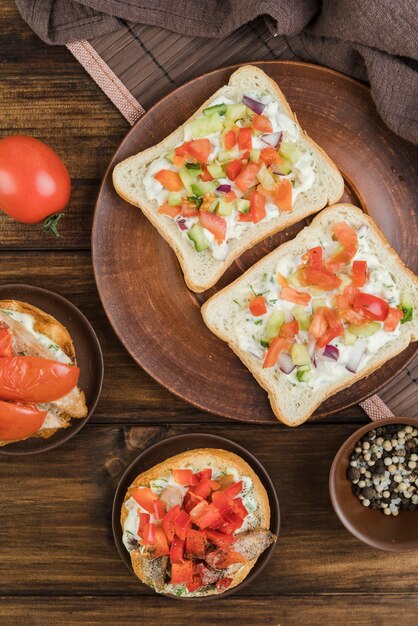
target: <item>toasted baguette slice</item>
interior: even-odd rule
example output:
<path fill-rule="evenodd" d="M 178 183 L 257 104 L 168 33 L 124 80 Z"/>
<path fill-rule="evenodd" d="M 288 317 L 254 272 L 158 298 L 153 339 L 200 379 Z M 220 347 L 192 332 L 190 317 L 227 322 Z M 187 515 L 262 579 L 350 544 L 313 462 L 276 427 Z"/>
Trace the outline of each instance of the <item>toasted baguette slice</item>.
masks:
<path fill-rule="evenodd" d="M 290 213 L 283 212 L 276 218 L 252 226 L 238 238 L 229 240 L 229 253 L 224 261 L 216 260 L 208 249 L 198 253 L 189 240 L 183 237 L 177 225 L 172 219 L 158 213 L 158 203 L 147 198 L 143 180 L 147 168 L 151 161 L 162 156 L 184 141 L 184 124 L 158 144 L 123 161 L 116 166 L 113 172 L 113 183 L 118 194 L 129 203 L 139 207 L 173 249 L 177 256 L 183 272 L 187 286 L 195 292 L 200 292 L 212 287 L 237 257 L 260 241 L 330 204 L 337 202 L 343 193 L 344 183 L 341 175 L 336 166 L 319 146 L 301 129 L 299 140 L 296 145 L 304 151 L 311 150 L 315 161 L 315 181 L 310 190 L 298 196 Z M 297 120 L 278 85 L 256 66 L 243 66 L 231 75 L 228 85 L 221 88 L 208 99 L 185 123 L 189 122 L 201 114 L 211 101 L 222 95 L 239 102 L 246 93 L 268 93 L 279 102 L 280 111 L 297 123 Z"/>
<path fill-rule="evenodd" d="M 72 339 L 68 331 L 59 321 L 49 314 L 30 304 L 15 300 L 0 300 L 0 323 L 9 326 L 13 336 L 13 347 L 15 353 L 24 352 L 29 356 L 36 356 L 56 360 L 56 355 L 52 346 L 57 346 L 67 356 L 70 363 L 76 365 L 76 356 Z M 71 418 L 84 418 L 88 412 L 83 391 L 76 387 L 65 397 L 45 405 L 38 405 L 38 407 L 49 412 L 41 429 L 34 436 L 45 438 L 49 438 L 60 428 L 68 428 Z M 51 342 L 51 346 L 47 347 L 19 322 L 7 315 L 4 311 L 13 311 L 19 314 L 27 315 L 32 318 L 34 331 L 48 338 Z M 0 447 L 14 442 L 0 439 Z"/>
<path fill-rule="evenodd" d="M 122 505 L 120 521 L 123 530 L 128 513 L 124 504 L 132 495 L 133 491 L 139 487 L 149 486 L 151 482 L 163 478 L 169 479 L 173 469 L 179 469 L 190 468 L 195 472 L 211 467 L 227 474 L 236 471 L 239 476 L 248 476 L 252 481 L 251 495 L 257 505 L 254 514 L 254 530 L 268 530 L 270 526 L 270 507 L 267 493 L 259 478 L 250 466 L 240 457 L 232 452 L 221 449 L 203 448 L 189 451 L 174 456 L 138 475 L 128 489 Z M 133 570 L 139 579 L 159 592 L 166 594 L 176 595 L 176 588 L 168 582 L 166 572 L 168 565 L 168 556 L 150 559 L 137 548 L 130 553 Z M 257 557 L 239 565 L 235 571 L 227 575 L 233 579 L 228 589 L 232 588 L 244 580 L 257 561 Z M 203 591 L 190 593 L 184 588 L 182 596 L 192 596 L 213 595 L 223 593 L 213 585 Z M 270 533 L 269 544 L 276 538 Z M 236 534 L 239 538 L 240 531 Z"/>
<path fill-rule="evenodd" d="M 404 264 L 372 220 L 359 209 L 349 204 L 338 204 L 324 210 L 292 240 L 282 245 L 258 262 L 238 279 L 208 300 L 202 307 L 202 314 L 205 322 L 211 331 L 226 342 L 248 368 L 263 388 L 267 391 L 273 411 L 277 418 L 289 426 L 296 426 L 304 422 L 324 400 L 344 388 L 367 376 L 403 350 L 412 342 L 418 340 L 418 282 L 416 277 Z M 414 310 L 414 317 L 412 321 L 400 325 L 400 334 L 390 342 L 382 346 L 369 360 L 366 367 L 355 374 L 335 379 L 335 383 L 319 390 L 313 389 L 307 385 L 295 386 L 276 368 L 262 369 L 263 361 L 240 349 L 234 326 L 234 299 L 239 298 L 243 288 L 255 282 L 267 271 L 275 274 L 278 262 L 289 254 L 296 257 L 303 254 L 309 249 L 318 245 L 324 232 L 328 232 L 336 222 L 344 221 L 355 229 L 364 224 L 368 225 L 367 238 L 372 251 L 394 278 L 400 290 L 408 290 L 412 295 Z"/>

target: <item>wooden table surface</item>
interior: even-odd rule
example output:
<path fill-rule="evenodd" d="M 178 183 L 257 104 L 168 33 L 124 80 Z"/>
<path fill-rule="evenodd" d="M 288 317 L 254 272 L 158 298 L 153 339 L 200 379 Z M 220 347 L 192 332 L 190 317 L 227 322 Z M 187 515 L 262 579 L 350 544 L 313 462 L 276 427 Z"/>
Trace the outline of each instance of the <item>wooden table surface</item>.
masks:
<path fill-rule="evenodd" d="M 372 550 L 351 537 L 335 517 L 328 497 L 328 474 L 332 459 L 345 438 L 368 419 L 359 407 L 294 430 L 279 426 L 265 427 L 243 425 L 198 411 L 163 389 L 133 362 L 115 337 L 100 304 L 93 277 L 90 250 L 90 229 L 99 181 L 116 147 L 127 131 L 128 124 L 65 48 L 45 46 L 21 20 L 12 0 L 3 0 L 0 10 L 0 134 L 27 133 L 44 140 L 60 154 L 69 168 L 73 183 L 72 198 L 61 226 L 62 237 L 56 240 L 39 229 L 16 224 L 4 216 L 0 217 L 0 283 L 21 281 L 52 289 L 72 300 L 89 318 L 97 332 L 103 348 L 106 370 L 102 396 L 93 418 L 77 436 L 60 448 L 38 456 L 0 458 L 0 624 L 219 624 L 400 624 L 417 624 L 418 598 L 418 554 L 392 555 Z M 251 450 L 267 468 L 278 490 L 283 522 L 277 548 L 266 569 L 256 581 L 231 598 L 212 603 L 190 604 L 157 596 L 131 576 L 118 556 L 111 533 L 111 508 L 114 491 L 123 470 L 144 448 L 166 436 L 191 431 L 224 434 Z M 409 367 L 409 377 L 401 376 L 380 394 L 395 414 L 417 416 L 416 364 Z"/>

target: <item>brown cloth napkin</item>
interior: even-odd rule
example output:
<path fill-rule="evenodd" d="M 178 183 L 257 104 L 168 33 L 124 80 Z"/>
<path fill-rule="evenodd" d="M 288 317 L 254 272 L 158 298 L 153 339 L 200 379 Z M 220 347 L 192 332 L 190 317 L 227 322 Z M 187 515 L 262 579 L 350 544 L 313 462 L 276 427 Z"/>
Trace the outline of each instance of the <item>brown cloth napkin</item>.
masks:
<path fill-rule="evenodd" d="M 418 121 L 416 112 L 418 97 L 418 13 L 416 0 L 299 0 L 182 0 L 60 0 L 15 0 L 22 16 L 41 38 L 49 44 L 65 44 L 84 39 L 88 39 L 120 28 L 119 18 L 132 22 L 158 26 L 186 35 L 213 38 L 225 37 L 237 28 L 261 15 L 266 16 L 275 32 L 286 37 L 289 45 L 297 57 L 308 61 L 322 64 L 370 83 L 371 92 L 381 117 L 392 130 L 409 141 L 418 143 Z"/>

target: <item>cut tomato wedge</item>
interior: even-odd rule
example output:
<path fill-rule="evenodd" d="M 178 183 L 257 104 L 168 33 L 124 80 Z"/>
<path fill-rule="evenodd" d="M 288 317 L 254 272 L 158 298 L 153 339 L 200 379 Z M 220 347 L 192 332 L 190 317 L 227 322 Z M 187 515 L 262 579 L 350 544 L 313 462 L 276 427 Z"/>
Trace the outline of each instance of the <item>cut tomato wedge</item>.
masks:
<path fill-rule="evenodd" d="M 367 280 L 367 261 L 363 260 L 354 260 L 352 266 L 352 282 L 355 287 L 359 288 L 364 286 Z"/>
<path fill-rule="evenodd" d="M 397 327 L 401 320 L 403 316 L 403 311 L 399 309 L 390 307 L 386 318 L 384 322 L 384 330 L 388 332 L 393 332 Z"/>
<path fill-rule="evenodd" d="M 224 489 L 223 489 L 222 493 L 227 497 L 231 499 L 232 499 L 239 495 L 241 492 L 243 488 L 243 482 L 244 481 L 240 480 L 236 482 L 235 482 Z"/>
<path fill-rule="evenodd" d="M 324 312 L 326 307 L 319 307 L 315 312 L 311 321 L 309 328 L 309 334 L 313 337 L 317 339 L 324 335 L 327 329 L 327 323 Z"/>
<path fill-rule="evenodd" d="M 183 190 L 183 184 L 181 179 L 178 173 L 174 171 L 167 169 L 162 169 L 155 174 L 154 177 L 157 181 L 161 183 L 166 190 L 177 192 Z"/>
<path fill-rule="evenodd" d="M 163 530 L 161 527 L 156 527 L 155 532 L 154 543 L 153 558 L 157 558 L 166 555 L 170 553 L 169 545 L 168 544 L 167 539 Z"/>
<path fill-rule="evenodd" d="M 173 469 L 172 471 L 173 477 L 176 482 L 181 485 L 194 485 L 199 482 L 199 478 L 189 469 Z"/>
<path fill-rule="evenodd" d="M 235 179 L 235 184 L 238 189 L 244 193 L 251 187 L 257 183 L 257 174 L 262 164 L 258 163 L 250 162 L 244 168 Z"/>
<path fill-rule="evenodd" d="M 354 309 L 359 310 L 364 314 L 366 318 L 375 321 L 384 321 L 388 315 L 389 305 L 385 300 L 371 294 L 360 292 L 355 296 L 354 305 Z"/>
<path fill-rule="evenodd" d="M 181 212 L 184 217 L 198 217 L 200 216 L 200 212 L 196 209 L 196 205 L 187 201 L 181 203 Z"/>
<path fill-rule="evenodd" d="M 216 588 L 222 591 L 228 588 L 231 584 L 233 580 L 233 578 L 229 577 L 225 577 L 221 579 L 217 581 L 216 580 L 215 586 L 216 584 Z"/>
<path fill-rule="evenodd" d="M 156 520 L 161 520 L 164 518 L 166 511 L 166 506 L 164 501 L 160 500 L 155 500 L 153 504 L 154 512 L 154 516 Z"/>
<path fill-rule="evenodd" d="M 186 583 L 186 586 L 189 592 L 192 593 L 197 590 L 201 587 L 203 586 L 202 577 L 198 574 L 193 574 L 193 577 L 192 582 Z"/>
<path fill-rule="evenodd" d="M 172 564 L 178 563 L 182 563 L 183 560 L 185 541 L 181 539 L 176 535 L 175 535 L 172 541 L 170 551 L 170 560 Z"/>
<path fill-rule="evenodd" d="M 199 217 L 202 227 L 210 231 L 215 236 L 215 240 L 219 243 L 221 243 L 225 240 L 226 234 L 226 230 L 227 224 L 225 219 L 219 216 L 209 212 L 201 212 Z"/>
<path fill-rule="evenodd" d="M 272 367 L 276 364 L 277 359 L 280 353 L 289 349 L 290 344 L 289 340 L 281 337 L 275 337 L 271 343 L 266 354 L 263 364 L 263 368 L 267 368 Z"/>
<path fill-rule="evenodd" d="M 181 210 L 180 206 L 171 206 L 167 203 L 165 203 L 159 207 L 158 208 L 158 212 L 161 214 L 166 215 L 173 218 L 177 217 L 181 212 Z"/>
<path fill-rule="evenodd" d="M 355 255 L 357 251 L 357 232 L 345 223 L 345 222 L 335 223 L 332 230 L 335 237 L 343 247 L 343 250 L 339 252 L 326 262 L 326 268 L 332 272 L 336 272 L 340 267 L 349 263 Z"/>
<path fill-rule="evenodd" d="M 175 154 L 179 156 L 183 156 L 189 154 L 201 163 L 207 164 L 209 156 L 211 151 L 211 147 L 210 140 L 206 138 L 186 142 L 181 146 L 175 148 Z"/>
<path fill-rule="evenodd" d="M 323 335 L 318 338 L 315 345 L 319 348 L 325 347 L 331 341 L 335 338 L 344 334 L 344 328 L 338 315 L 337 311 L 323 307 L 323 313 L 324 317 L 327 324 L 327 327 Z"/>
<path fill-rule="evenodd" d="M 271 123 L 267 116 L 263 115 L 259 115 L 255 114 L 252 119 L 252 125 L 255 130 L 266 133 L 273 133 L 273 128 Z"/>
<path fill-rule="evenodd" d="M 340 316 L 347 322 L 357 325 L 363 324 L 367 318 L 361 310 L 355 311 L 353 307 L 356 296 L 359 290 L 351 284 L 344 289 L 342 293 L 335 297 L 335 302 Z"/>
<path fill-rule="evenodd" d="M 42 411 L 32 406 L 11 403 L 0 401 L 0 440 L 11 441 L 24 439 L 36 433 L 41 427 L 47 415 L 47 411 Z"/>
<path fill-rule="evenodd" d="M 275 189 L 274 196 L 275 204 L 282 210 L 286 212 L 292 212 L 292 185 L 290 181 L 286 179 L 281 179 L 277 184 Z"/>
<path fill-rule="evenodd" d="M 0 359 L 0 399 L 21 402 L 32 402 L 38 404 L 51 402 L 60 399 L 72 391 L 77 384 L 80 372 L 78 367 L 39 357 L 9 356 Z"/>
<path fill-rule="evenodd" d="M 0 326 L 0 357 L 5 357 L 12 356 L 13 353 L 12 348 L 12 335 L 9 329 L 5 326 Z"/>
<path fill-rule="evenodd" d="M 328 291 L 332 291 L 340 287 L 342 281 L 337 275 L 323 268 L 311 267 L 306 266 L 299 270 L 300 281 L 304 285 L 314 286 L 322 290 Z"/>
<path fill-rule="evenodd" d="M 254 297 L 250 300 L 249 309 L 252 315 L 256 317 L 263 315 L 267 313 L 267 309 L 265 300 L 263 296 L 259 294 L 259 296 Z"/>
<path fill-rule="evenodd" d="M 241 160 L 237 159 L 228 163 L 224 168 L 227 177 L 232 181 L 234 181 L 237 177 L 241 171 L 243 166 Z"/>
<path fill-rule="evenodd" d="M 238 131 L 238 146 L 240 150 L 244 150 L 249 151 L 252 149 L 252 131 L 250 127 L 241 127 Z"/>
<path fill-rule="evenodd" d="M 162 527 L 164 531 L 169 542 L 172 541 L 175 534 L 175 518 L 179 515 L 180 511 L 180 506 L 176 504 L 176 506 L 169 510 L 166 514 L 162 522 Z"/>
<path fill-rule="evenodd" d="M 268 147 L 264 148 L 263 148 L 260 153 L 261 160 L 265 163 L 266 167 L 276 163 L 281 163 L 282 159 L 276 150 L 271 146 Z"/>
<path fill-rule="evenodd" d="M 206 529 L 204 532 L 209 542 L 224 550 L 229 550 L 230 546 L 234 544 L 236 540 L 236 537 L 228 535 L 224 533 L 217 531 Z"/>
<path fill-rule="evenodd" d="M 299 331 L 299 324 L 297 320 L 293 320 L 295 321 L 285 323 L 281 325 L 279 336 L 282 337 L 292 339 Z"/>
<path fill-rule="evenodd" d="M 310 302 L 311 298 L 310 294 L 299 291 L 292 287 L 288 285 L 284 287 L 283 286 L 280 296 L 281 299 L 287 301 L 292 302 L 297 304 L 306 305 Z"/>
<path fill-rule="evenodd" d="M 230 203 L 237 199 L 237 197 L 236 193 L 232 190 L 225 194 L 225 201 L 229 203 Z"/>
<path fill-rule="evenodd" d="M 192 521 L 190 516 L 185 510 L 181 510 L 177 516 L 174 523 L 175 525 L 175 532 L 177 536 L 183 540 L 185 540 L 187 533 L 188 528 L 191 526 Z"/>
<path fill-rule="evenodd" d="M 149 513 L 153 515 L 155 511 L 154 506 L 154 502 L 158 499 L 158 495 L 154 493 L 151 489 L 147 487 L 138 488 L 133 491 L 131 495 L 139 505 Z"/>
<path fill-rule="evenodd" d="M 189 529 L 187 534 L 186 541 L 186 555 L 190 557 L 204 559 L 205 555 L 206 547 L 206 541 L 205 534 L 201 531 Z"/>
<path fill-rule="evenodd" d="M 227 131 L 226 131 L 223 137 L 224 145 L 225 149 L 229 151 L 230 150 L 236 146 L 237 140 L 236 134 L 232 129 Z"/>
<path fill-rule="evenodd" d="M 317 268 L 322 268 L 323 262 L 323 250 L 321 246 L 317 246 L 310 249 L 302 256 L 303 263 L 308 267 Z"/>
<path fill-rule="evenodd" d="M 182 561 L 184 562 L 172 563 L 171 570 L 171 583 L 174 584 L 184 583 L 188 584 L 193 582 L 194 569 L 194 565 L 192 561 L 188 560 Z"/>
<path fill-rule="evenodd" d="M 142 545 L 149 545 L 154 543 L 155 537 L 156 525 L 153 523 L 145 523 L 144 526 L 142 533 L 142 537 L 141 542 Z"/>
<path fill-rule="evenodd" d="M 257 223 L 266 217 L 267 214 L 265 206 L 266 202 L 265 198 L 257 191 L 253 191 L 250 196 L 250 209 L 253 223 Z"/>
<path fill-rule="evenodd" d="M 137 535 L 142 536 L 144 529 L 145 525 L 150 523 L 150 514 L 141 512 L 140 514 L 139 512 L 139 519 Z"/>

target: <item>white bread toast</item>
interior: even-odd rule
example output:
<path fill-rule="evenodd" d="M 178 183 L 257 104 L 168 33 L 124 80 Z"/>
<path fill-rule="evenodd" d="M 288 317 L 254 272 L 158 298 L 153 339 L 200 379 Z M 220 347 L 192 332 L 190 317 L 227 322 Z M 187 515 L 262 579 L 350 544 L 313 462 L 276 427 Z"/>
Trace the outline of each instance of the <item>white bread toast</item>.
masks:
<path fill-rule="evenodd" d="M 412 342 L 418 340 L 418 279 L 404 264 L 372 220 L 359 209 L 349 204 L 338 204 L 324 210 L 292 240 L 282 245 L 262 259 L 235 281 L 207 301 L 202 308 L 202 314 L 206 324 L 212 332 L 226 342 L 248 368 L 263 388 L 267 391 L 273 412 L 279 420 L 290 426 L 296 426 L 307 420 L 314 411 L 325 399 L 368 375 L 379 368 L 387 361 L 405 349 Z M 253 284 L 266 272 L 276 273 L 278 263 L 288 255 L 297 257 L 305 253 L 308 249 L 318 245 L 322 234 L 334 224 L 343 221 L 357 230 L 363 224 L 367 225 L 367 242 L 383 268 L 389 272 L 400 291 L 407 290 L 411 295 L 415 315 L 412 320 L 399 326 L 399 335 L 389 342 L 383 345 L 370 357 L 364 368 L 355 373 L 337 377 L 329 385 L 318 390 L 306 385 L 300 386 L 292 384 L 287 376 L 275 367 L 263 369 L 263 361 L 246 351 L 240 350 L 234 320 L 234 308 L 244 289 Z"/>
<path fill-rule="evenodd" d="M 327 205 L 337 202 L 343 193 L 344 183 L 340 173 L 335 165 L 324 152 L 299 126 L 296 118 L 278 85 L 256 66 L 243 66 L 232 74 L 228 83 L 216 92 L 180 127 L 158 144 L 123 161 L 113 169 L 113 183 L 118 194 L 129 203 L 138 206 L 176 253 L 188 287 L 195 292 L 201 292 L 213 286 L 237 257 L 263 239 L 318 211 Z M 155 159 L 164 155 L 184 141 L 184 130 L 185 124 L 195 119 L 216 98 L 220 96 L 228 97 L 240 103 L 244 94 L 249 93 L 269 93 L 279 104 L 279 110 L 297 124 L 300 132 L 299 138 L 296 145 L 304 152 L 311 151 L 315 164 L 315 180 L 311 188 L 297 196 L 292 212 L 279 212 L 278 216 L 251 226 L 237 238 L 228 241 L 229 251 L 225 260 L 221 261 L 214 258 L 210 250 L 196 251 L 192 242 L 182 235 L 175 221 L 157 211 L 158 205 L 157 200 L 148 200 L 143 180 L 148 166 Z"/>
<path fill-rule="evenodd" d="M 23 350 L 29 356 L 38 356 L 55 360 L 56 356 L 53 347 L 57 347 L 66 355 L 69 363 L 76 365 L 76 356 L 73 341 L 68 331 L 59 321 L 49 314 L 30 304 L 15 300 L 0 300 L 0 324 L 8 324 L 12 333 L 15 352 Z M 32 436 L 44 438 L 49 438 L 60 428 L 68 428 L 72 418 L 81 418 L 86 417 L 88 410 L 86 405 L 84 392 L 76 386 L 67 396 L 47 405 L 39 405 L 38 408 L 49 411 L 46 420 L 56 426 L 52 427 L 44 427 Z M 7 312 L 30 316 L 33 322 L 33 331 L 48 338 L 52 344 L 48 347 L 44 345 L 18 321 L 6 314 Z M 14 442 L 14 441 L 0 439 L 0 447 Z"/>
<path fill-rule="evenodd" d="M 133 491 L 139 487 L 149 486 L 151 482 L 160 479 L 169 479 L 173 469 L 192 468 L 194 472 L 216 466 L 219 471 L 227 474 L 235 470 L 239 476 L 248 476 L 252 481 L 251 496 L 256 504 L 256 513 L 257 529 L 270 529 L 270 507 L 267 493 L 259 478 L 250 466 L 240 457 L 232 452 L 221 449 L 203 448 L 188 451 L 174 456 L 138 475 L 128 489 L 122 505 L 120 522 L 123 530 L 128 513 L 124 503 L 130 498 Z M 162 593 L 175 595 L 175 590 L 170 583 L 156 585 L 154 575 L 157 570 L 150 567 L 149 559 L 142 555 L 140 549 L 130 552 L 132 565 L 136 575 L 141 581 Z M 258 559 L 253 559 L 244 563 L 234 572 L 229 574 L 233 579 L 228 589 L 234 587 L 244 580 Z M 216 595 L 222 592 L 213 585 L 199 592 L 189 593 L 185 588 L 181 597 L 190 596 Z M 163 565 L 164 571 L 168 565 L 168 559 Z M 154 559 L 154 565 L 158 566 L 158 559 Z"/>

